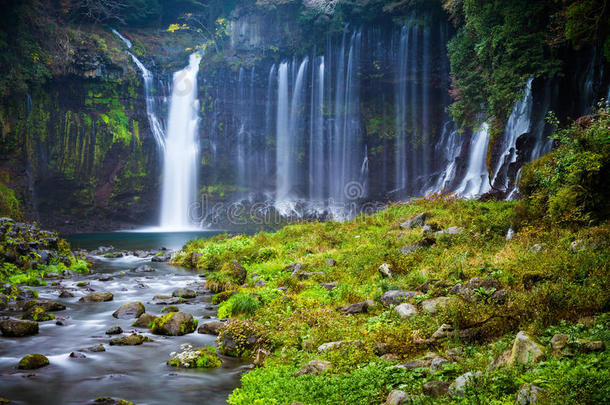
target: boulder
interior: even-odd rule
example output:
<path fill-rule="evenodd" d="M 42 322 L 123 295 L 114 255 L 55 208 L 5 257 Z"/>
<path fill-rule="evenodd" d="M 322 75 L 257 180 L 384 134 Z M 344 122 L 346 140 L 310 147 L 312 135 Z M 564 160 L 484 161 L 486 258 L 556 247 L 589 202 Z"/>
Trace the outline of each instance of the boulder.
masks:
<path fill-rule="evenodd" d="M 319 285 L 329 291 L 331 291 L 339 284 L 336 282 L 330 282 L 328 283 L 320 283 Z"/>
<path fill-rule="evenodd" d="M 596 243 L 587 241 L 580 239 L 573 241 L 570 246 L 570 250 L 573 252 L 578 252 L 586 250 L 594 250 L 598 247 Z"/>
<path fill-rule="evenodd" d="M 51 320 L 55 319 L 54 315 L 46 311 L 44 308 L 36 306 L 31 307 L 23 314 L 22 319 L 30 320 L 38 322 L 42 322 Z"/>
<path fill-rule="evenodd" d="M 68 291 L 64 290 L 62 290 L 59 295 L 59 298 L 69 298 L 74 297 L 74 294 Z"/>
<path fill-rule="evenodd" d="M 334 259 L 330 258 L 325 260 L 326 265 L 330 266 L 328 267 L 332 267 L 336 266 L 336 261 Z"/>
<path fill-rule="evenodd" d="M 414 297 L 421 294 L 421 292 L 415 291 L 392 290 L 384 293 L 381 298 L 381 303 L 385 306 L 397 305 Z"/>
<path fill-rule="evenodd" d="M 418 312 L 417 308 L 413 305 L 408 303 L 403 303 L 398 305 L 394 308 L 394 309 L 402 319 L 405 319 L 410 317 L 415 316 L 419 313 Z"/>
<path fill-rule="evenodd" d="M 136 273 L 144 273 L 155 272 L 155 269 L 149 265 L 144 264 L 137 267 L 131 269 L 130 271 Z"/>
<path fill-rule="evenodd" d="M 447 297 L 438 297 L 432 299 L 426 300 L 421 303 L 422 311 L 431 314 L 435 314 L 442 309 L 447 307 L 455 302 L 455 298 Z"/>
<path fill-rule="evenodd" d="M 118 319 L 124 319 L 137 318 L 141 316 L 145 311 L 144 305 L 140 302 L 130 302 L 122 305 L 111 315 Z"/>
<path fill-rule="evenodd" d="M 450 385 L 449 390 L 449 394 L 453 396 L 461 396 L 465 394 L 465 390 L 468 385 L 473 384 L 475 379 L 481 376 L 480 371 L 475 374 L 471 372 L 466 372 L 468 373 L 463 374 L 456 378 L 456 380 Z"/>
<path fill-rule="evenodd" d="M 284 268 L 284 271 L 293 272 L 297 272 L 301 271 L 304 267 L 301 263 L 296 262 L 289 265 Z"/>
<path fill-rule="evenodd" d="M 604 351 L 605 349 L 605 343 L 602 341 L 593 341 L 581 339 L 576 339 L 572 345 L 577 351 L 588 353 Z"/>
<path fill-rule="evenodd" d="M 87 348 L 86 350 L 90 352 L 105 352 L 105 348 L 104 345 L 100 344 L 98 344 L 98 345 Z"/>
<path fill-rule="evenodd" d="M 172 293 L 172 297 L 176 297 L 180 298 L 191 299 L 196 297 L 196 292 L 193 290 L 185 288 L 181 288 L 174 290 Z"/>
<path fill-rule="evenodd" d="M 131 346 L 140 345 L 145 342 L 149 342 L 153 340 L 149 338 L 138 334 L 132 334 L 132 335 L 121 337 L 114 338 L 110 340 L 109 344 L 112 346 L 116 345 L 121 346 Z"/>
<path fill-rule="evenodd" d="M 355 340 L 353 341 L 337 341 L 325 343 L 319 346 L 317 350 L 319 354 L 323 353 L 327 351 L 336 349 L 340 347 L 350 345 L 348 346 L 353 346 L 359 348 L 364 348 L 364 342 L 360 340 Z"/>
<path fill-rule="evenodd" d="M 174 297 L 161 295 L 157 295 L 153 297 L 153 299 L 152 304 L 159 305 L 170 305 L 181 304 L 185 302 L 185 300 L 181 297 Z"/>
<path fill-rule="evenodd" d="M 366 313 L 368 309 L 369 308 L 374 306 L 374 302 L 371 300 L 367 300 L 367 301 L 346 305 L 341 308 L 340 309 L 341 312 L 346 315 L 351 314 Z"/>
<path fill-rule="evenodd" d="M 426 361 L 420 360 L 411 360 L 413 361 L 408 361 L 404 363 L 398 365 L 395 367 L 401 368 L 407 370 L 411 370 L 419 368 L 426 368 L 428 365 Z"/>
<path fill-rule="evenodd" d="M 104 302 L 113 300 L 113 294 L 109 292 L 92 292 L 80 298 L 79 301 L 84 302 Z"/>
<path fill-rule="evenodd" d="M 152 332 L 156 334 L 172 336 L 180 336 L 194 332 L 196 328 L 197 323 L 191 314 L 182 312 L 172 312 L 154 320 L 151 329 Z"/>
<path fill-rule="evenodd" d="M 296 372 L 296 376 L 301 376 L 306 374 L 319 375 L 321 374 L 330 368 L 332 364 L 327 361 L 315 359 L 316 360 L 312 360 L 298 371 Z"/>
<path fill-rule="evenodd" d="M 463 233 L 464 232 L 464 228 L 455 226 L 454 227 L 450 227 L 436 232 L 434 234 L 436 237 L 445 235 L 447 236 L 458 235 Z"/>
<path fill-rule="evenodd" d="M 407 230 L 416 228 L 421 227 L 423 226 L 427 217 L 427 213 L 423 212 L 419 214 L 404 222 L 400 224 L 400 228 Z"/>
<path fill-rule="evenodd" d="M 448 391 L 451 384 L 449 382 L 435 381 L 429 381 L 423 385 L 422 389 L 424 394 L 433 398 L 439 398 L 448 394 Z"/>
<path fill-rule="evenodd" d="M 292 273 L 292 276 L 297 278 L 300 280 L 304 280 L 317 276 L 324 276 L 324 272 L 296 272 L 296 271 Z"/>
<path fill-rule="evenodd" d="M 178 312 L 181 310 L 176 306 L 172 305 L 168 305 L 170 306 L 166 306 L 161 309 L 161 313 Z"/>
<path fill-rule="evenodd" d="M 143 313 L 132 325 L 132 326 L 140 328 L 150 328 L 152 322 L 158 318 L 158 317 L 152 314 L 148 313 Z"/>
<path fill-rule="evenodd" d="M 524 405 L 537 404 L 545 402 L 545 398 L 547 394 L 545 390 L 537 386 L 530 384 L 523 384 L 518 391 L 516 400 L 519 405 Z"/>
<path fill-rule="evenodd" d="M 210 321 L 204 323 L 200 326 L 199 327 L 197 331 L 201 334 L 218 335 L 221 329 L 221 328 L 225 326 L 225 322 L 219 321 Z"/>
<path fill-rule="evenodd" d="M 247 278 L 247 271 L 242 264 L 237 261 L 237 260 L 233 260 L 229 263 L 224 264 L 221 270 L 228 272 L 236 281 L 239 285 L 244 284 Z"/>
<path fill-rule="evenodd" d="M 33 307 L 40 307 L 47 311 L 61 311 L 66 309 L 66 306 L 58 302 L 50 300 L 39 299 L 35 300 L 30 300 L 26 302 L 24 306 L 24 310 L 28 310 Z"/>
<path fill-rule="evenodd" d="M 550 342 L 551 347 L 554 357 L 561 357 L 563 350 L 567 347 L 570 336 L 566 334 L 561 333 L 559 334 L 555 334 L 552 338 Z"/>
<path fill-rule="evenodd" d="M 108 335 L 114 335 L 123 333 L 123 331 L 121 327 L 117 325 L 115 325 L 107 330 L 105 333 Z"/>
<path fill-rule="evenodd" d="M 69 356 L 70 358 L 79 359 L 85 359 L 86 357 L 87 356 L 83 353 L 79 352 L 71 352 Z"/>
<path fill-rule="evenodd" d="M 27 370 L 31 370 L 40 368 L 49 365 L 50 363 L 47 357 L 41 354 L 28 354 L 21 359 L 18 364 L 18 369 Z"/>
<path fill-rule="evenodd" d="M 439 356 L 440 357 L 435 357 L 430 363 L 430 371 L 435 372 L 441 370 L 445 364 L 448 364 L 449 362 L 448 360 L 444 358 Z"/>
<path fill-rule="evenodd" d="M 161 253 L 158 253 L 154 256 L 151 259 L 152 262 L 167 262 L 171 259 L 171 255 L 169 253 L 165 253 L 159 252 Z"/>
<path fill-rule="evenodd" d="M 409 398 L 408 394 L 406 392 L 399 390 L 394 390 L 389 393 L 389 394 L 386 400 L 385 405 L 401 405 L 406 404 Z"/>
<path fill-rule="evenodd" d="M 532 362 L 536 363 L 544 359 L 545 359 L 545 348 L 534 340 L 534 339 L 521 330 L 517 335 L 512 346 L 511 355 L 508 361 L 508 365 L 525 364 Z"/>
<path fill-rule="evenodd" d="M 37 322 L 22 320 L 6 319 L 8 320 L 0 320 L 0 330 L 3 336 L 8 337 L 22 337 L 34 335 L 39 332 L 39 327 Z"/>

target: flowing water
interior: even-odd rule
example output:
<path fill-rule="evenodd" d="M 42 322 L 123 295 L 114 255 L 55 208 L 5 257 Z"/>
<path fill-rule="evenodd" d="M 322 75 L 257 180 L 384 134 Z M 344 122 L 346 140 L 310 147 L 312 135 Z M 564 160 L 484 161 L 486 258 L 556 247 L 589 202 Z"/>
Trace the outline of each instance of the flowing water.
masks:
<path fill-rule="evenodd" d="M 195 290 L 206 281 L 197 274 L 178 267 L 129 256 L 118 259 L 98 258 L 90 275 L 61 280 L 61 288 L 72 292 L 75 296 L 71 298 L 58 298 L 60 286 L 35 287 L 41 298 L 55 300 L 67 306 L 66 310 L 53 312 L 57 318 L 65 317 L 67 326 L 57 326 L 54 321 L 41 322 L 39 334 L 30 337 L 16 338 L 0 337 L 0 395 L 20 404 L 43 404 L 47 405 L 82 404 L 101 396 L 127 399 L 138 404 L 224 404 L 229 394 L 239 384 L 239 376 L 248 366 L 235 359 L 222 357 L 223 364 L 219 369 L 203 370 L 174 369 L 166 365 L 170 353 L 180 351 L 181 344 L 189 343 L 195 348 L 214 344 L 215 336 L 194 333 L 179 337 L 167 337 L 150 334 L 148 330 L 131 327 L 132 319 L 115 319 L 111 314 L 122 304 L 139 300 L 146 306 L 146 312 L 159 315 L 163 306 L 149 303 L 155 295 L 169 295 L 177 288 L 187 287 Z M 71 238 L 73 246 L 90 247 L 100 241 L 131 248 L 150 248 L 160 241 L 167 245 L 180 245 L 193 234 L 122 234 L 114 239 L 109 235 L 81 235 Z M 181 311 L 191 313 L 201 323 L 209 319 L 215 319 L 216 307 L 210 303 L 211 294 L 202 294 L 186 303 L 177 305 Z M 134 331 L 154 339 L 139 346 L 109 346 L 109 341 L 113 336 L 106 335 L 105 330 L 118 324 L 126 334 Z M 25 371 L 15 369 L 20 357 L 30 353 L 42 353 L 50 359 L 50 365 L 37 370 Z M 75 286 L 78 281 L 88 281 L 94 291 L 108 291 L 114 293 L 114 299 L 108 302 L 90 303 L 79 302 L 79 298 L 89 292 Z M 142 264 L 150 264 L 156 271 L 149 273 L 135 273 L 128 270 Z M 107 351 L 94 353 L 85 349 L 103 344 Z M 70 358 L 70 352 L 82 351 L 86 358 Z M 100 282 L 100 276 L 113 276 L 113 280 Z"/>

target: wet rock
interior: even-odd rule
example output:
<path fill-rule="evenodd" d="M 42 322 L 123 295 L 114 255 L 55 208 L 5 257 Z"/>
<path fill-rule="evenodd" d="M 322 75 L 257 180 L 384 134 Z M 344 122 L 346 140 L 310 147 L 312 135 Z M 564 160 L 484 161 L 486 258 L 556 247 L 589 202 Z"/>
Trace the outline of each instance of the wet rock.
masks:
<path fill-rule="evenodd" d="M 407 230 L 416 228 L 421 227 L 423 226 L 427 217 L 427 213 L 423 212 L 419 214 L 404 222 L 400 224 L 400 228 Z"/>
<path fill-rule="evenodd" d="M 149 265 L 144 264 L 146 265 L 141 265 L 137 267 L 131 269 L 130 271 L 134 273 L 144 273 L 155 272 L 155 269 Z"/>
<path fill-rule="evenodd" d="M 170 306 L 166 306 L 162 308 L 161 313 L 179 312 L 180 310 L 177 306 L 171 305 Z"/>
<path fill-rule="evenodd" d="M 406 404 L 409 398 L 409 396 L 406 392 L 399 390 L 394 390 L 389 393 L 389 394 L 385 402 L 385 405 L 401 405 Z"/>
<path fill-rule="evenodd" d="M 331 282 L 329 283 L 320 283 L 319 285 L 329 291 L 331 291 L 339 284 L 336 282 Z"/>
<path fill-rule="evenodd" d="M 123 331 L 121 327 L 117 325 L 116 325 L 106 330 L 105 334 L 106 333 L 108 335 L 114 335 L 123 333 Z"/>
<path fill-rule="evenodd" d="M 332 365 L 330 362 L 322 360 L 314 359 L 304 366 L 298 371 L 296 372 L 296 376 L 300 376 L 308 374 L 315 375 L 319 375 L 323 373 L 331 367 Z"/>
<path fill-rule="evenodd" d="M 106 282 L 114 280 L 114 277 L 112 276 L 101 276 L 97 279 L 102 282 Z"/>
<path fill-rule="evenodd" d="M 3 336 L 8 337 L 22 337 L 34 335 L 39 332 L 39 327 L 37 322 L 30 321 L 26 320 L 20 320 L 8 319 L 6 320 L 0 320 L 0 330 Z"/>
<path fill-rule="evenodd" d="M 178 297 L 174 297 L 161 295 L 157 295 L 153 297 L 153 299 L 152 304 L 159 305 L 172 305 L 181 304 L 185 302 L 184 298 Z"/>
<path fill-rule="evenodd" d="M 201 334 L 217 335 L 219 334 L 221 329 L 225 326 L 225 322 L 219 321 L 210 321 L 204 323 L 200 326 L 199 327 L 197 331 Z"/>
<path fill-rule="evenodd" d="M 184 288 L 180 288 L 175 290 L 172 292 L 172 297 L 176 297 L 180 298 L 191 299 L 196 297 L 196 295 L 195 291 L 190 289 Z"/>
<path fill-rule="evenodd" d="M 113 300 L 113 294 L 109 292 L 92 292 L 94 293 L 90 293 L 85 296 L 80 298 L 79 301 L 86 302 L 104 302 Z"/>
<path fill-rule="evenodd" d="M 194 332 L 196 327 L 196 323 L 192 315 L 184 312 L 172 312 L 174 313 L 169 313 L 153 321 L 151 331 L 156 334 L 172 336 L 180 336 Z"/>
<path fill-rule="evenodd" d="M 410 317 L 415 316 L 419 313 L 418 312 L 417 308 L 413 305 L 408 303 L 403 303 L 398 305 L 394 308 L 394 309 L 402 319 L 405 319 Z"/>
<path fill-rule="evenodd" d="M 34 307 L 40 307 L 47 311 L 61 311 L 66 309 L 66 306 L 58 302 L 50 300 L 39 299 L 37 300 L 31 300 L 26 302 L 24 306 L 24 310 L 28 310 Z"/>
<path fill-rule="evenodd" d="M 59 295 L 59 298 L 69 298 L 74 297 L 74 294 L 68 291 L 64 290 L 63 289 Z"/>
<path fill-rule="evenodd" d="M 368 309 L 369 308 L 374 306 L 374 302 L 371 300 L 367 300 L 367 301 L 346 305 L 340 308 L 341 312 L 346 315 L 353 314 L 366 313 Z"/>
<path fill-rule="evenodd" d="M 153 262 L 167 262 L 171 259 L 171 255 L 168 253 L 158 253 L 150 259 Z"/>
<path fill-rule="evenodd" d="M 122 305 L 111 315 L 118 319 L 124 319 L 137 318 L 141 316 L 145 311 L 144 305 L 140 302 L 130 302 Z"/>
<path fill-rule="evenodd" d="M 384 263 L 379 266 L 378 270 L 382 278 L 393 278 L 392 266 L 388 263 Z"/>
<path fill-rule="evenodd" d="M 328 267 L 333 267 L 337 264 L 335 260 L 331 258 L 325 260 L 326 265 L 330 266 Z"/>
<path fill-rule="evenodd" d="M 105 352 L 105 348 L 104 345 L 100 344 L 99 345 L 93 346 L 88 348 L 87 350 L 90 352 Z"/>
<path fill-rule="evenodd" d="M 158 318 L 158 317 L 152 314 L 148 313 L 143 313 L 132 325 L 132 326 L 142 328 L 150 328 L 152 322 Z"/>
<path fill-rule="evenodd" d="M 512 347 L 511 355 L 508 361 L 508 365 L 525 364 L 532 362 L 536 363 L 545 359 L 545 350 L 543 346 L 538 343 L 531 337 L 522 331 L 517 334 Z"/>
<path fill-rule="evenodd" d="M 48 312 L 44 308 L 37 306 L 30 307 L 23 315 L 22 319 L 30 320 L 38 322 L 42 322 L 51 320 L 55 319 L 54 315 Z"/>
<path fill-rule="evenodd" d="M 47 357 L 41 354 L 28 354 L 21 359 L 18 364 L 18 369 L 27 370 L 31 370 L 40 368 L 49 365 L 50 363 Z"/>
<path fill-rule="evenodd" d="M 480 371 L 475 374 L 471 372 L 466 372 L 468 373 L 463 374 L 456 378 L 456 380 L 450 385 L 449 390 L 449 394 L 453 396 L 460 396 L 464 395 L 467 386 L 474 383 L 475 379 L 481 376 Z"/>
<path fill-rule="evenodd" d="M 430 314 L 434 314 L 438 313 L 441 309 L 445 308 L 455 302 L 455 298 L 449 297 L 439 297 L 427 300 L 426 300 L 421 303 L 422 311 Z"/>
<path fill-rule="evenodd" d="M 86 357 L 87 356 L 83 353 L 79 352 L 71 352 L 69 356 L 70 358 L 79 359 L 85 359 Z"/>
<path fill-rule="evenodd" d="M 547 392 L 543 389 L 537 386 L 530 384 L 523 384 L 520 388 L 517 394 L 517 403 L 520 405 L 524 405 L 537 404 L 545 402 L 545 397 L 547 396 Z"/>
<path fill-rule="evenodd" d="M 421 294 L 421 292 L 415 291 L 392 290 L 384 293 L 381 298 L 381 303 L 385 306 L 389 306 L 396 305 L 415 297 L 416 296 Z"/>
<path fill-rule="evenodd" d="M 424 394 L 433 398 L 439 398 L 448 394 L 448 391 L 451 384 L 449 382 L 435 381 L 429 381 L 423 385 L 422 389 Z"/>
<path fill-rule="evenodd" d="M 138 334 L 133 334 L 125 337 L 115 338 L 111 339 L 109 343 L 112 347 L 113 345 L 126 346 L 131 346 L 140 345 L 145 342 L 149 342 L 153 340 L 149 338 Z"/>
<path fill-rule="evenodd" d="M 118 251 L 114 251 L 112 252 L 108 252 L 103 255 L 105 259 L 106 258 L 120 258 L 124 256 L 123 252 Z"/>

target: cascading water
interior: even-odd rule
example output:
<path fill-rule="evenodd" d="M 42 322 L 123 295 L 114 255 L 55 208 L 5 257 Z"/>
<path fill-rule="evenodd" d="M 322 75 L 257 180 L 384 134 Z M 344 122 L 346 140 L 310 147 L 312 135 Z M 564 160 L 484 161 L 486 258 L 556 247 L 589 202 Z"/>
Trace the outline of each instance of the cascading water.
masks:
<path fill-rule="evenodd" d="M 509 167 L 517 161 L 517 139 L 524 134 L 530 132 L 531 124 L 531 117 L 533 104 L 532 87 L 533 77 L 527 81 L 525 92 L 521 100 L 516 103 L 507 122 L 501 145 L 502 153 L 494 170 L 491 184 L 495 187 L 504 191 L 508 190 L 509 186 Z"/>
<path fill-rule="evenodd" d="M 199 104 L 197 98 L 197 78 L 201 57 L 200 53 L 193 53 L 189 59 L 189 64 L 185 69 L 174 73 L 168 120 L 167 135 L 164 152 L 162 183 L 161 218 L 160 225 L 163 230 L 180 230 L 193 228 L 193 221 L 189 214 L 189 210 L 196 200 L 196 191 L 199 148 L 197 138 Z"/>
<path fill-rule="evenodd" d="M 317 61 L 317 68 L 312 69 L 312 85 L 310 115 L 310 134 L 309 151 L 310 155 L 309 164 L 309 200 L 317 207 L 323 207 L 326 180 L 324 162 L 326 162 L 324 144 L 324 94 L 325 66 L 324 56 L 320 56 Z"/>
<path fill-rule="evenodd" d="M 484 122 L 473 134 L 470 145 L 469 158 L 466 173 L 461 183 L 456 190 L 456 193 L 465 197 L 475 197 L 484 193 L 490 190 L 489 178 L 486 163 L 487 150 L 490 136 L 488 124 Z"/>

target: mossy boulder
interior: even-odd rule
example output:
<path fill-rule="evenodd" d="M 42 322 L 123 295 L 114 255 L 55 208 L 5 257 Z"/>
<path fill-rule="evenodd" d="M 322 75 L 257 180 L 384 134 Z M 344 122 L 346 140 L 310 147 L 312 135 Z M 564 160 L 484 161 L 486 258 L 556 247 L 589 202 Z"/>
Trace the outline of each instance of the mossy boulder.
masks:
<path fill-rule="evenodd" d="M 109 292 L 94 292 L 89 294 L 88 294 L 80 298 L 79 301 L 84 302 L 104 302 L 113 300 L 113 294 Z"/>
<path fill-rule="evenodd" d="M 27 370 L 31 370 L 40 368 L 49 365 L 50 363 L 47 357 L 41 354 L 28 354 L 21 359 L 18 364 L 18 369 Z"/>
<path fill-rule="evenodd" d="M 58 311 L 65 310 L 66 306 L 58 302 L 50 300 L 36 299 L 38 300 L 33 300 L 27 301 L 24 305 L 24 310 L 28 310 L 33 307 L 40 307 L 47 311 Z"/>
<path fill-rule="evenodd" d="M 228 274 L 236 283 L 240 285 L 245 283 L 247 276 L 247 271 L 237 260 L 233 260 L 224 264 L 221 269 L 221 273 Z"/>
<path fill-rule="evenodd" d="M 180 336 L 194 332 L 197 326 L 197 322 L 190 313 L 178 312 L 172 312 L 162 316 L 162 317 L 155 319 L 152 324 L 151 331 L 156 334 L 171 336 Z"/>
<path fill-rule="evenodd" d="M 19 320 L 10 319 L 6 320 L 0 320 L 0 330 L 3 336 L 8 337 L 20 337 L 29 336 L 37 334 L 39 330 L 38 323 L 32 321 L 24 320 Z"/>
<path fill-rule="evenodd" d="M 114 338 L 110 340 L 109 344 L 112 346 L 116 345 L 121 346 L 131 346 L 140 345 L 145 342 L 149 342 L 153 340 L 142 335 L 136 334 L 132 334 L 132 335 L 121 337 Z"/>
<path fill-rule="evenodd" d="M 196 348 L 185 347 L 183 351 L 177 354 L 168 361 L 167 364 L 173 367 L 182 368 L 215 368 L 220 367 L 222 363 L 220 359 L 216 354 L 216 351 L 214 347 Z"/>
<path fill-rule="evenodd" d="M 132 326 L 142 328 L 150 328 L 153 321 L 157 319 L 158 317 L 152 314 L 148 313 L 143 313 L 132 325 Z"/>
<path fill-rule="evenodd" d="M 30 308 L 23 314 L 22 319 L 30 320 L 34 321 L 39 322 L 47 321 L 55 319 L 54 315 L 48 312 L 43 308 L 38 306 L 34 306 Z"/>
<path fill-rule="evenodd" d="M 508 360 L 508 365 L 526 364 L 532 362 L 536 363 L 545 359 L 545 348 L 522 330 L 517 335 L 514 341 L 510 356 Z"/>
<path fill-rule="evenodd" d="M 140 302 L 130 302 L 122 305 L 114 312 L 112 316 L 116 318 L 121 319 L 137 318 L 141 316 L 145 311 L 144 305 Z"/>
<path fill-rule="evenodd" d="M 197 297 L 196 296 L 196 292 L 193 290 L 186 288 L 181 288 L 174 290 L 172 294 L 173 297 L 189 299 Z"/>
<path fill-rule="evenodd" d="M 161 313 L 179 312 L 180 311 L 178 307 L 174 305 L 170 305 L 162 308 Z"/>

